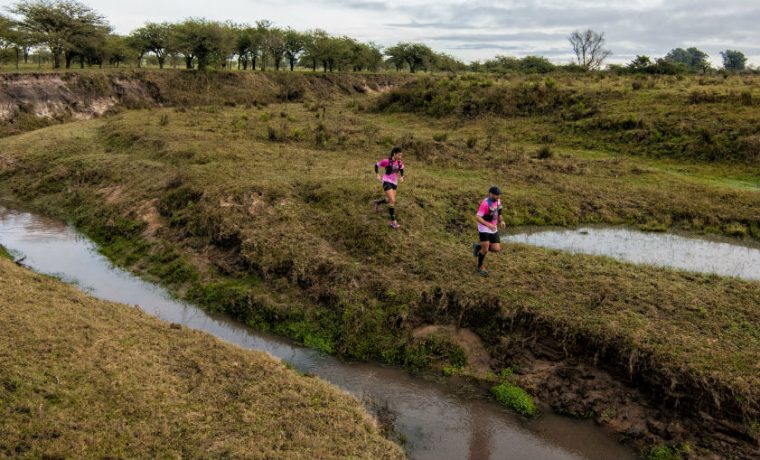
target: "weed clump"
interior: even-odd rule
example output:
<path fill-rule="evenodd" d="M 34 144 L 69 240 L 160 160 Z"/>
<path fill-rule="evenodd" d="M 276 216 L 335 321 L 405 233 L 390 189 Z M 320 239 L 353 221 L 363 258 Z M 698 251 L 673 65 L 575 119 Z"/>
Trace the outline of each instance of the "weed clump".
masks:
<path fill-rule="evenodd" d="M 522 415 L 530 417 L 537 415 L 538 411 L 535 405 L 533 398 L 523 389 L 509 382 L 506 381 L 491 388 L 491 392 L 499 402 L 512 409 Z"/>
<path fill-rule="evenodd" d="M 549 146 L 542 146 L 536 153 L 536 158 L 543 160 L 551 158 L 554 156 L 554 152 L 552 150 Z"/>
<path fill-rule="evenodd" d="M 683 457 L 675 450 L 667 446 L 656 446 L 645 452 L 644 457 L 647 460 L 682 460 Z"/>

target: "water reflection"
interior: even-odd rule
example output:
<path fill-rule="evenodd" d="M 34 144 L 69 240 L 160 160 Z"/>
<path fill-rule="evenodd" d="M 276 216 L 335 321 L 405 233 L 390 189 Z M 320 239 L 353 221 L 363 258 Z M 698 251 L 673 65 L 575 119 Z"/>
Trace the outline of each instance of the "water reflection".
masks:
<path fill-rule="evenodd" d="M 696 272 L 735 277 L 750 280 L 760 280 L 760 248 L 752 245 L 744 245 L 733 242 L 703 239 L 673 234 L 649 233 L 622 228 L 583 227 L 575 230 L 559 229 L 538 229 L 525 231 L 518 228 L 517 233 L 505 236 L 502 241 L 512 243 L 519 243 L 586 254 L 607 256 L 620 260 L 632 263 L 674 268 Z"/>

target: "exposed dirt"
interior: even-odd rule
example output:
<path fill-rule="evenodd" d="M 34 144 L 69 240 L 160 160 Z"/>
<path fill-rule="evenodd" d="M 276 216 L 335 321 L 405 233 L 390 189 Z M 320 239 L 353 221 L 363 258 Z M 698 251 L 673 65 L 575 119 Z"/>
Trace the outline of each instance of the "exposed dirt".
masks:
<path fill-rule="evenodd" d="M 155 236 L 157 232 L 163 225 L 160 214 L 156 206 L 157 200 L 152 200 L 145 203 L 140 210 L 140 219 L 147 224 L 142 234 L 147 238 L 151 238 Z"/>
<path fill-rule="evenodd" d="M 14 157 L 0 153 L 0 174 L 10 171 L 15 167 L 17 161 Z"/>
<path fill-rule="evenodd" d="M 619 433 L 623 439 L 644 451 L 656 446 L 666 445 L 682 452 L 683 458 L 704 459 L 739 458 L 746 459 L 760 458 L 760 445 L 749 436 L 745 427 L 724 419 L 720 420 L 702 411 L 694 413 L 686 402 L 681 405 L 672 403 L 673 395 L 643 394 L 629 375 L 621 375 L 615 365 L 588 357 L 545 335 L 539 339 L 536 335 L 516 331 L 501 337 L 499 343 L 489 348 L 495 358 L 495 368 L 510 367 L 515 371 L 516 382 L 534 395 L 540 404 L 557 413 L 582 418 L 589 418 Z"/>
<path fill-rule="evenodd" d="M 479 336 L 469 329 L 465 328 L 457 328 L 454 326 L 429 325 L 417 328 L 412 333 L 414 338 L 421 339 L 433 334 L 438 334 L 446 336 L 454 343 L 461 347 L 464 351 L 467 357 L 467 373 L 479 376 L 483 376 L 491 370 L 492 359 Z"/>

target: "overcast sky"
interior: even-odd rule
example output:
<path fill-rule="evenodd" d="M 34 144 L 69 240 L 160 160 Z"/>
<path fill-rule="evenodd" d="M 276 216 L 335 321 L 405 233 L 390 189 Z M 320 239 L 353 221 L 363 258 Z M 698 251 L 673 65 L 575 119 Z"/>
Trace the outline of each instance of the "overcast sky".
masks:
<path fill-rule="evenodd" d="M 180 2 L 164 0 L 85 0 L 86 4 L 104 14 L 119 33 L 127 33 L 147 21 L 176 21 L 190 16 L 253 23 L 259 19 L 268 19 L 282 27 L 291 26 L 300 30 L 322 28 L 333 34 L 350 36 L 365 41 L 373 41 L 385 46 L 401 41 L 418 41 L 467 61 L 490 58 L 498 54 L 520 56 L 532 54 L 544 56 L 558 63 L 570 62 L 571 56 L 566 37 L 572 30 L 589 28 L 606 33 L 608 48 L 614 52 L 611 62 L 629 62 L 637 53 L 660 57 L 673 48 L 695 46 L 709 53 L 714 64 L 720 64 L 719 51 L 730 48 L 743 51 L 754 65 L 760 65 L 760 0 L 608 0 L 505 0 L 499 1 L 409 0 L 186 0 Z M 0 0 L 1 5 L 10 5 L 12 1 Z"/>

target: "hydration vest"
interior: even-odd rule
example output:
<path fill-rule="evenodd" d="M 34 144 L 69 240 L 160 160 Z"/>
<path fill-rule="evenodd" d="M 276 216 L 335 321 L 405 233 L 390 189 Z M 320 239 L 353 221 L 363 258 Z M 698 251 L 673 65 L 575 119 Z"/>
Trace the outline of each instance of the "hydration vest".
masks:
<path fill-rule="evenodd" d="M 403 163 L 399 160 L 392 160 L 388 159 L 389 163 L 385 168 L 385 173 L 386 175 L 390 175 L 401 170 L 402 168 Z M 397 167 L 396 171 L 394 171 L 394 162 L 397 166 Z"/>
<path fill-rule="evenodd" d="M 500 215 L 502 211 L 502 206 L 492 201 L 490 197 L 486 199 L 488 207 L 488 212 L 482 216 L 483 220 L 490 223 L 494 220 L 495 215 Z"/>

